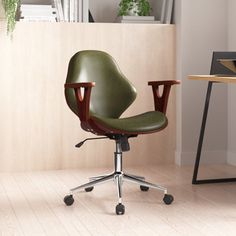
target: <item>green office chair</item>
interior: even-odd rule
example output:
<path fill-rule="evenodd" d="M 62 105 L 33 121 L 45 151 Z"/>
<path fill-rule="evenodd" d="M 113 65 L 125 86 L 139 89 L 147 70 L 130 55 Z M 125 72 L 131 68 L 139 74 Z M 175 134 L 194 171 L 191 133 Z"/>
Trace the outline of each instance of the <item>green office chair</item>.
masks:
<path fill-rule="evenodd" d="M 112 180 L 116 183 L 118 194 L 118 203 L 116 207 L 116 214 L 120 215 L 125 213 L 125 207 L 122 203 L 122 190 L 121 188 L 123 181 L 127 181 L 139 184 L 142 191 L 148 191 L 149 187 L 164 191 L 164 196 L 163 200 L 165 204 L 171 204 L 174 196 L 167 194 L 167 189 L 161 186 L 147 182 L 144 177 L 124 173 L 122 167 L 122 152 L 130 150 L 128 139 L 143 134 L 147 134 L 160 131 L 166 127 L 168 122 L 167 117 L 165 116 L 170 89 L 172 85 L 179 84 L 179 81 L 172 80 L 166 81 L 155 81 L 147 83 L 152 86 L 154 96 L 155 110 L 134 116 L 125 118 L 120 118 L 121 114 L 129 107 L 136 97 L 136 90 L 121 72 L 113 58 L 106 53 L 101 51 L 88 50 L 76 53 L 70 60 L 65 87 L 65 95 L 67 103 L 71 110 L 79 117 L 82 129 L 99 136 L 106 136 L 101 138 L 108 138 L 115 141 L 116 147 L 114 158 L 115 168 L 112 174 L 90 178 L 89 182 L 70 190 L 70 194 L 64 197 L 64 201 L 67 206 L 72 205 L 74 201 L 73 194 L 83 189 L 88 192 L 92 191 L 95 185 L 103 183 Z M 159 93 L 159 85 L 164 85 L 162 96 Z M 87 139 L 76 145 L 79 148 Z"/>

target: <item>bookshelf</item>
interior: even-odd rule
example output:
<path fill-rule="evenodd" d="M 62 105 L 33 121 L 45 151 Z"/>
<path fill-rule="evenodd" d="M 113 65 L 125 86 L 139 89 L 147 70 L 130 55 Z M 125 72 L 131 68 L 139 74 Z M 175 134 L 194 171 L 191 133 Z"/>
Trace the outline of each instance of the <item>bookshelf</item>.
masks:
<path fill-rule="evenodd" d="M 103 23 L 117 22 L 117 15 L 119 7 L 119 4 L 120 0 L 89 0 L 89 5 L 91 12 L 94 16 L 95 22 L 105 22 Z M 171 19 L 172 17 L 172 11 L 169 10 L 173 10 L 173 0 L 149 0 L 152 10 L 151 15 L 155 16 L 155 21 L 161 21 L 161 23 L 165 23 L 168 24 L 173 22 L 171 21 L 166 19 Z"/>
<path fill-rule="evenodd" d="M 119 4 L 120 0 L 59 0 L 21 0 L 21 4 L 28 4 L 49 5 L 53 5 L 57 10 L 59 16 L 57 21 L 82 22 L 87 22 L 92 21 L 103 23 L 111 23 L 120 22 L 117 15 L 119 10 Z M 154 22 L 148 22 L 151 23 L 167 23 L 167 24 L 171 23 L 171 19 L 173 6 L 173 0 L 149 0 L 152 10 L 151 14 L 154 18 Z M 129 22 L 132 23 L 139 23 L 139 21 L 135 22 Z M 141 23 L 149 23 L 147 22 L 143 22 L 140 20 Z M 89 10 L 91 14 L 89 19 Z M 128 21 L 124 23 L 129 23 Z M 93 19 L 94 20 L 88 20 Z"/>

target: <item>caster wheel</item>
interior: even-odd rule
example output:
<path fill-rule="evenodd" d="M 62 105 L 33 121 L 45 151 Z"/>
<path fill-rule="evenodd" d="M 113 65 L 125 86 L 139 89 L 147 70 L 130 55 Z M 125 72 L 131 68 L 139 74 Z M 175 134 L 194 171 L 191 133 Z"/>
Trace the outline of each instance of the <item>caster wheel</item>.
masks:
<path fill-rule="evenodd" d="M 116 214 L 119 215 L 123 215 L 125 212 L 125 206 L 123 204 L 119 203 L 116 207 Z"/>
<path fill-rule="evenodd" d="M 64 197 L 64 203 L 68 206 L 72 205 L 74 202 L 74 200 L 73 195 L 68 195 Z"/>
<path fill-rule="evenodd" d="M 174 197 L 173 196 L 169 194 L 165 194 L 163 200 L 166 205 L 169 205 L 174 201 Z"/>
<path fill-rule="evenodd" d="M 95 187 L 87 187 L 89 188 L 85 188 L 86 193 L 87 192 L 91 192 L 94 188 Z"/>
<path fill-rule="evenodd" d="M 140 187 L 141 191 L 148 191 L 149 189 L 149 187 L 143 186 L 141 185 Z"/>

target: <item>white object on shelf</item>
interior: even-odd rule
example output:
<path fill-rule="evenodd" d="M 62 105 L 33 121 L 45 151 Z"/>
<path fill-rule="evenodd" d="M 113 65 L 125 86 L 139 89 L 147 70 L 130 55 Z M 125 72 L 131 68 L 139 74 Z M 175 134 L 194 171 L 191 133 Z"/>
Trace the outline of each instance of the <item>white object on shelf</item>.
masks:
<path fill-rule="evenodd" d="M 88 17 L 89 1 L 87 0 L 63 0 L 63 7 L 64 17 L 65 21 L 70 22 L 88 22 Z"/>
<path fill-rule="evenodd" d="M 173 7 L 173 0 L 167 0 L 165 15 L 165 19 L 164 23 L 168 24 L 172 23 L 171 22 Z"/>
<path fill-rule="evenodd" d="M 34 4 L 21 4 L 20 7 L 22 10 L 34 9 L 38 9 L 38 8 L 42 10 L 46 10 L 46 11 L 51 9 L 52 7 L 52 5 L 48 5 Z"/>
<path fill-rule="evenodd" d="M 60 0 L 54 0 L 54 4 L 56 9 L 57 9 L 57 21 L 64 21 L 65 19 L 64 20 L 64 15 L 62 5 L 62 1 Z"/>
<path fill-rule="evenodd" d="M 122 20 L 130 20 L 137 21 L 135 20 L 142 21 L 154 21 L 155 19 L 155 17 L 153 16 L 120 16 L 119 19 Z"/>
<path fill-rule="evenodd" d="M 136 23 L 153 24 L 158 24 L 161 22 L 159 21 L 155 21 L 155 17 L 153 16 L 122 16 L 118 17 L 116 22 L 121 23 L 132 23 L 130 24 Z"/>
<path fill-rule="evenodd" d="M 78 0 L 75 0 L 74 3 L 74 22 L 78 22 Z"/>
<path fill-rule="evenodd" d="M 56 21 L 57 14 L 57 10 L 50 5 L 26 4 L 22 4 L 20 7 L 21 16 L 20 17 L 20 21 Z"/>
<path fill-rule="evenodd" d="M 167 0 L 162 0 L 162 5 L 161 10 L 160 21 L 161 23 L 165 23 L 165 17 L 166 3 Z"/>
<path fill-rule="evenodd" d="M 63 0 L 63 6 L 64 20 L 68 22 L 69 22 L 69 0 Z"/>
<path fill-rule="evenodd" d="M 89 22 L 89 0 L 82 0 L 82 10 L 83 8 L 82 13 L 82 22 Z"/>
<path fill-rule="evenodd" d="M 45 22 L 56 22 L 56 17 L 46 17 L 48 18 L 42 17 L 24 17 L 26 18 L 21 18 L 20 21 L 23 22 L 40 22 L 38 21 Z"/>
<path fill-rule="evenodd" d="M 77 18 L 78 22 L 82 22 L 82 11 L 83 13 L 82 6 L 82 0 L 78 0 L 78 9 L 77 7 L 78 17 Z"/>
<path fill-rule="evenodd" d="M 76 1 L 72 0 L 69 0 L 69 22 L 74 22 L 74 13 L 75 11 L 74 6 L 74 2 Z"/>
<path fill-rule="evenodd" d="M 140 20 L 121 20 L 121 23 L 128 23 L 132 24 L 134 23 L 138 23 L 141 24 L 139 23 L 144 24 L 159 24 L 162 22 L 158 21 L 154 21 Z"/>

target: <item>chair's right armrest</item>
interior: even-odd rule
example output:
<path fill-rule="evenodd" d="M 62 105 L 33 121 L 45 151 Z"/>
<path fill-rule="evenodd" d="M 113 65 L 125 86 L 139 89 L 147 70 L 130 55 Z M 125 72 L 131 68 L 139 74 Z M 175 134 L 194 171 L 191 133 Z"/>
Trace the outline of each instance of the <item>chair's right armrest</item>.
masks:
<path fill-rule="evenodd" d="M 178 80 L 165 80 L 163 81 L 150 81 L 149 80 L 148 85 L 152 86 L 154 101 L 155 110 L 163 112 L 165 115 L 166 113 L 166 112 L 168 101 L 170 90 L 172 85 L 180 84 L 180 81 Z M 162 96 L 160 93 L 159 88 L 160 86 L 164 86 Z"/>
<path fill-rule="evenodd" d="M 68 88 L 73 88 L 74 90 L 77 103 L 77 108 L 78 106 L 80 120 L 83 122 L 88 120 L 89 118 L 89 109 L 92 86 L 93 87 L 95 86 L 95 82 L 82 82 L 80 83 L 67 83 L 64 85 L 65 89 Z M 84 89 L 84 93 L 82 93 L 82 89 Z"/>

